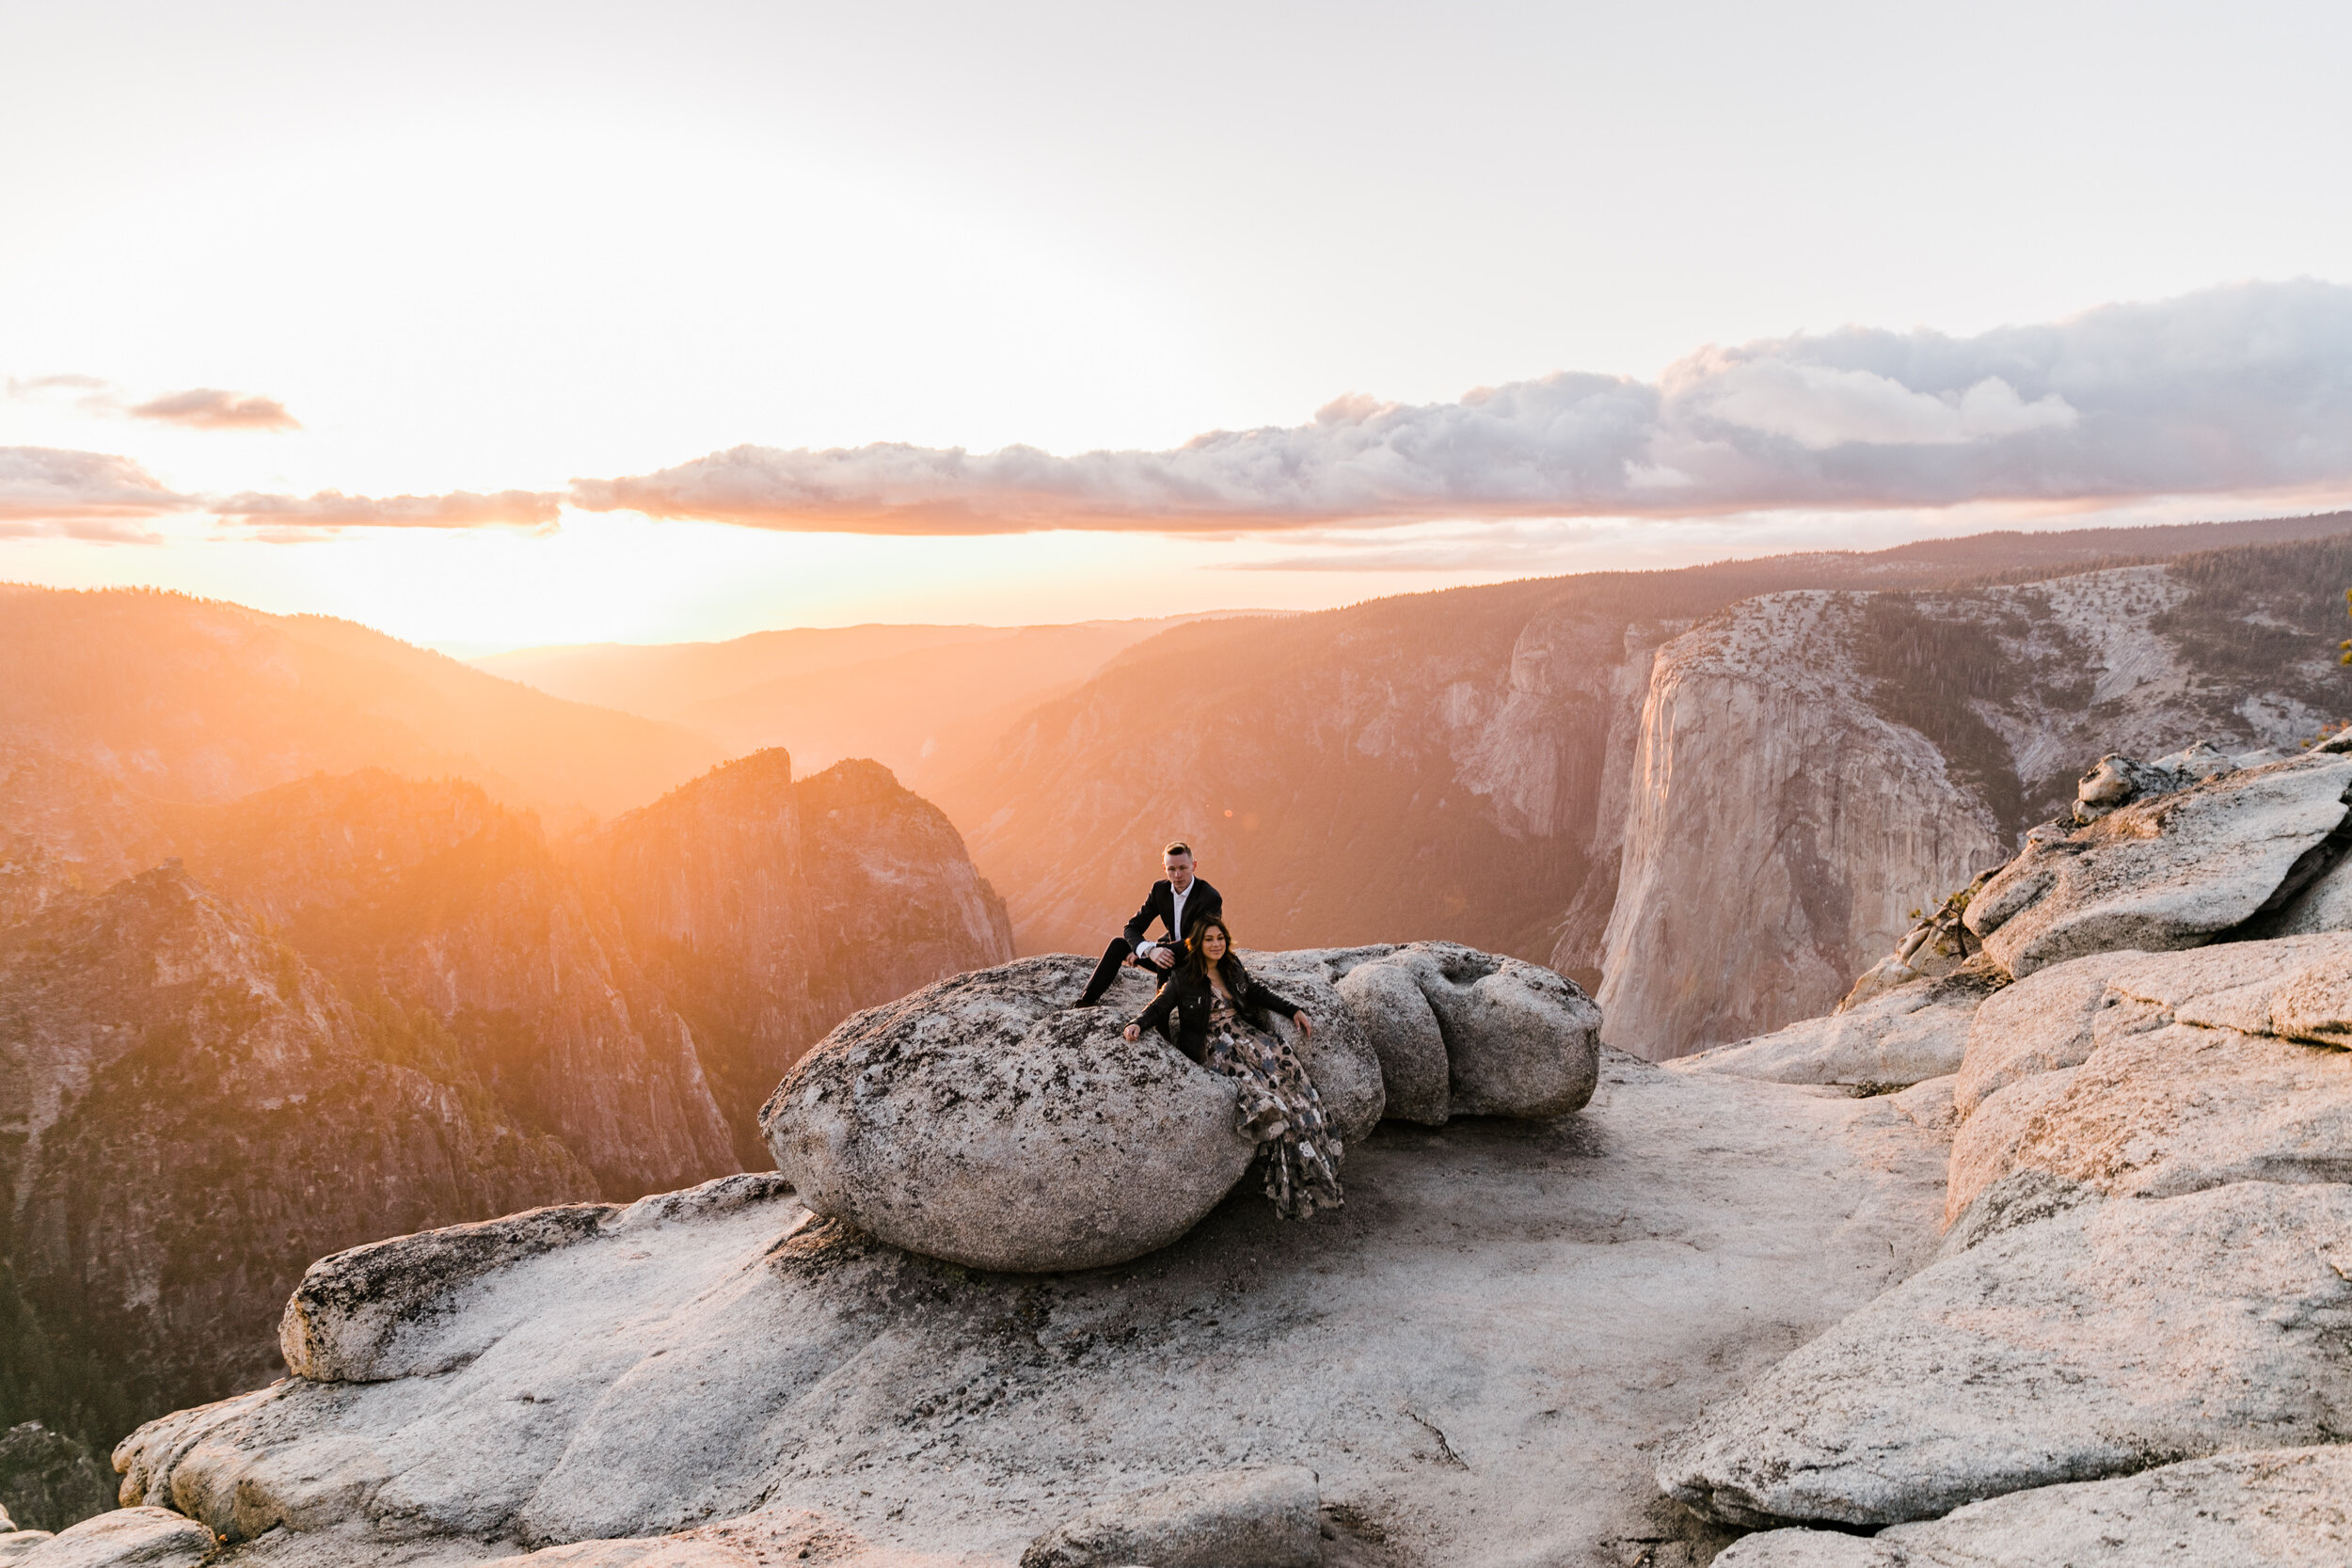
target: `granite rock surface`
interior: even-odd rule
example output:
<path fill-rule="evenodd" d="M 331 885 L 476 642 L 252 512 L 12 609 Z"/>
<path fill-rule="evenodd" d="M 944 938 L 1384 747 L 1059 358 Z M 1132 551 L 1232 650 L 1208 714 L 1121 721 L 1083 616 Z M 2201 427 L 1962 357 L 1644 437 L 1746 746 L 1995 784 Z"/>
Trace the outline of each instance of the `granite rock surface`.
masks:
<path fill-rule="evenodd" d="M 812 1208 L 912 1250 L 977 1267 L 1039 1272 L 1108 1266 L 1156 1249 L 1190 1228 L 1241 1179 L 1256 1148 L 1233 1129 L 1234 1088 L 1152 1034 L 1120 1037 L 1152 993 L 1140 970 L 1123 970 L 1100 1008 L 1069 1007 L 1091 966 L 1080 957 L 1059 955 L 956 976 L 851 1019 L 787 1074 L 762 1114 L 774 1159 Z M 1412 1069 L 1422 1114 L 1555 1118 L 1585 1105 L 1597 1083 L 1599 1012 L 1574 984 L 1535 966 L 1448 943 L 1243 954 L 1249 970 L 1300 1006 L 1314 1026 L 1304 1035 L 1285 1017 L 1266 1021 L 1298 1053 L 1343 1145 L 1369 1135 L 1388 1107 L 1378 1032 Z M 1435 1029 L 1446 1067 L 1443 1099 L 1435 1096 L 1429 1034 Z"/>
<path fill-rule="evenodd" d="M 1715 1558 L 1716 1568 L 2042 1568 L 2061 1563 L 2073 1568 L 2333 1568 L 2352 1559 L 2352 1445 L 2232 1452 L 2158 1466 L 2134 1475 L 2031 1489 L 1963 1506 L 1940 1519 L 1891 1527 L 1869 1538 L 1809 1529 L 1773 1530 L 1742 1538 Z"/>
<path fill-rule="evenodd" d="M 1722 1535 L 1702 1520 L 1661 1516 L 1645 1449 L 1919 1264 L 1933 1244 L 1944 1148 L 1893 1104 L 1770 1084 L 1676 1075 L 1613 1054 L 1584 1113 L 1544 1122 L 1473 1117 L 1433 1130 L 1388 1122 L 1349 1152 L 1347 1207 L 1292 1225 L 1246 1186 L 1169 1247 L 1117 1268 L 1053 1275 L 993 1274 L 917 1257 L 812 1214 L 774 1179 L 739 1178 L 599 1218 L 591 1234 L 476 1272 L 469 1247 L 418 1246 L 415 1259 L 448 1271 L 447 1291 L 399 1291 L 415 1307 L 390 1333 L 354 1312 L 355 1351 L 402 1374 L 368 1384 L 300 1378 L 148 1425 L 119 1450 L 126 1501 L 174 1507 L 233 1538 L 232 1562 L 268 1568 L 465 1564 L 553 1547 L 595 1563 L 713 1546 L 707 1534 L 767 1510 L 805 1510 L 835 1522 L 883 1562 L 928 1554 L 1008 1568 L 1041 1532 L 1117 1497 L 1205 1469 L 1300 1465 L 1318 1474 L 1327 1517 L 1361 1520 L 1360 1562 L 1486 1561 L 1512 1553 L 1644 1552 L 1663 1536 L 1696 1553 Z"/>
<path fill-rule="evenodd" d="M 810 1207 L 913 1251 L 976 1267 L 1035 1273 L 1119 1263 L 1166 1245 L 1189 1230 L 1241 1180 L 1256 1146 L 1234 1128 L 1236 1093 L 1230 1081 L 1198 1067 L 1152 1032 L 1128 1042 L 1120 1031 L 1145 998 L 1142 979 L 1127 972 L 1100 1008 L 1071 1008 L 1064 1004 L 1085 982 L 1085 960 L 1055 957 L 955 977 L 849 1021 L 786 1075 L 761 1118 L 778 1166 Z"/>
<path fill-rule="evenodd" d="M 1955 1073 L 1962 1066 L 1975 1016 L 2000 983 L 1999 974 L 1980 965 L 1938 977 L 1918 979 L 1873 995 L 1844 1010 L 1790 1024 L 1771 1034 L 1677 1059 L 1672 1069 L 1801 1084 L 1907 1085 Z"/>
<path fill-rule="evenodd" d="M 1321 1561 L 1320 1496 L 1314 1472 L 1299 1466 L 1269 1466 L 1200 1473 L 1106 1502 L 1041 1534 L 1022 1555 L 1019 1568 L 1120 1568 L 1124 1564 L 1150 1563 L 1155 1568 L 1316 1568 Z"/>
<path fill-rule="evenodd" d="M 2086 954 L 2128 947 L 2155 951 L 2198 946 L 2286 904 L 2327 868 L 2340 850 L 2352 779 L 2352 756 L 2314 754 L 2210 777 L 2180 790 L 2137 800 L 2069 833 L 2041 838 L 1988 881 L 1967 910 L 1966 924 L 1994 958 L 2015 977 Z"/>
<path fill-rule="evenodd" d="M 1955 1087 L 1956 1109 L 1964 1118 L 1993 1093 L 2026 1077 L 2079 1064 L 2092 1051 L 2092 1019 L 2106 1003 L 2108 981 L 2115 971 L 2140 956 L 2134 948 L 2071 959 L 2043 969 L 1985 999 L 1971 1020 Z"/>
<path fill-rule="evenodd" d="M 2352 1415 L 2352 1188 L 2248 1182 L 2161 1200 L 2104 1199 L 2081 1189 L 2054 1200 L 2046 1182 L 2029 1176 L 1979 1200 L 1997 1211 L 2008 1197 L 2027 1210 L 1957 1230 L 1946 1256 L 1800 1351 L 1708 1417 L 1659 1473 L 1671 1496 L 1716 1517 L 1754 1527 L 1798 1519 L 1872 1527 L 1929 1517 L 1999 1493 L 2122 1474 L 2230 1448 L 2301 1446 L 2332 1439 Z"/>

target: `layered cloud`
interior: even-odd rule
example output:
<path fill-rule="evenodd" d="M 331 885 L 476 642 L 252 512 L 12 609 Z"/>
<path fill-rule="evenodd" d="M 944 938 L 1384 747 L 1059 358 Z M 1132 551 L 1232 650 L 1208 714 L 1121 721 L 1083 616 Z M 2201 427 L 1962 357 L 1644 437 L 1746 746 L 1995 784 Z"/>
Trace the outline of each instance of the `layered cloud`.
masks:
<path fill-rule="evenodd" d="M 12 399 L 38 400 L 67 393 L 91 394 L 104 391 L 108 385 L 103 378 L 79 374 L 57 374 L 30 378 L 9 377 L 7 383 L 8 395 Z"/>
<path fill-rule="evenodd" d="M 1074 528 L 1230 535 L 1282 530 L 1309 544 L 1315 531 L 1448 521 L 1504 536 L 1496 520 L 1679 517 L 2015 506 L 2103 506 L 2157 497 L 2315 495 L 2352 489 L 2352 288 L 2307 281 L 2223 287 L 2163 302 L 2104 307 L 2065 321 L 1964 336 L 1856 328 L 1699 350 L 1653 381 L 1573 372 L 1474 390 L 1451 403 L 1403 405 L 1348 393 L 1301 425 L 1209 433 L 1175 449 L 1057 454 L 1022 445 L 989 453 L 890 443 L 826 450 L 739 446 L 649 474 L 576 480 L 568 492 L 197 497 L 173 494 L 128 458 L 40 448 L 0 449 L 0 519 L 19 531 L 199 512 L 275 540 L 358 528 L 553 527 L 562 506 L 788 531 L 970 535 Z M 8 383 L 11 396 L 93 398 L 135 417 L 215 429 L 294 428 L 276 400 L 200 388 L 126 407 L 92 377 Z M 1474 549 L 1469 535 L 1391 550 L 1399 570 Z M 1371 561 L 1359 536 L 1339 546 Z"/>
<path fill-rule="evenodd" d="M 302 428 L 281 401 L 262 395 L 205 388 L 171 392 L 133 404 L 117 388 L 103 378 L 80 374 L 59 374 L 22 379 L 10 377 L 7 384 L 8 396 L 15 400 L 43 403 L 69 401 L 84 414 L 106 417 L 126 417 L 199 430 L 283 432 Z"/>
<path fill-rule="evenodd" d="M 284 529 L 336 530 L 356 527 L 460 529 L 495 525 L 543 528 L 555 524 L 563 498 L 555 494 L 513 490 L 485 494 L 461 491 L 438 495 L 405 495 L 379 498 L 352 496 L 330 490 L 305 497 L 246 493 L 205 503 L 205 509 L 225 521 Z"/>
<path fill-rule="evenodd" d="M 138 525 L 168 517 L 209 514 L 220 522 L 254 528 L 267 537 L 298 539 L 355 527 L 462 529 L 499 525 L 537 529 L 551 527 L 558 518 L 562 496 L 530 491 L 368 497 L 326 491 L 305 497 L 250 492 L 221 499 L 172 491 L 129 457 L 71 450 L 30 447 L 0 447 L 0 537 L 55 535 L 153 542 L 158 536 Z"/>
<path fill-rule="evenodd" d="M 1938 507 L 1975 501 L 2068 501 L 2352 483 L 2352 289 L 2309 282 L 2230 286 L 2155 304 L 2109 306 L 2063 322 L 1968 336 L 1855 328 L 1702 350 L 1669 368 L 1658 383 L 1570 372 L 1475 391 L 1452 404 L 1386 404 L 1358 393 L 1332 402 L 1309 424 L 1207 434 L 1168 451 L 1098 451 L 1065 457 L 1020 445 L 989 454 L 894 444 L 824 450 L 739 446 L 647 475 L 575 482 L 573 506 L 787 530 L 898 533 L 982 533 L 1065 528 L 1225 531 L 1458 517 L 1705 515 L 1788 508 Z"/>
<path fill-rule="evenodd" d="M 299 423 L 279 401 L 256 394 L 243 394 L 216 388 L 197 388 L 167 394 L 130 406 L 125 410 L 131 417 L 201 430 L 281 431 L 300 429 Z"/>
<path fill-rule="evenodd" d="M 196 504 L 194 499 L 167 489 L 137 463 L 121 456 L 40 447 L 0 447 L 0 522 L 69 522 L 100 519 L 138 519 L 186 512 Z"/>

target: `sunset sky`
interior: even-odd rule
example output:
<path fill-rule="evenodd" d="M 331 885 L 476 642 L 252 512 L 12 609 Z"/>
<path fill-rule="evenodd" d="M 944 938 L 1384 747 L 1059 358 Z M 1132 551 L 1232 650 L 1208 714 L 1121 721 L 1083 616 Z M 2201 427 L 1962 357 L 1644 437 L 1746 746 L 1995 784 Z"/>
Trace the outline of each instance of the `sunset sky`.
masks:
<path fill-rule="evenodd" d="M 283 610 L 326 610 L 451 648 L 731 636 L 765 626 L 880 620 L 1038 621 L 1341 602 L 1418 587 L 2030 524 L 2259 515 L 2352 505 L 2352 10 L 2341 6 L 73 6 L 0 3 L 0 578 L 72 586 L 147 582 Z"/>

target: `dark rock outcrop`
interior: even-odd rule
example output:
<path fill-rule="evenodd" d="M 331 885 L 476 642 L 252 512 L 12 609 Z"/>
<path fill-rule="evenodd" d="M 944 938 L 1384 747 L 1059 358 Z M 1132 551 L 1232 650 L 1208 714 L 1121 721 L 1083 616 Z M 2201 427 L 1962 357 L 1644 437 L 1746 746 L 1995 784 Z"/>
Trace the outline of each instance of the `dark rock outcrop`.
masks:
<path fill-rule="evenodd" d="M 1012 956 L 1011 931 L 1001 901 L 973 868 L 954 828 L 934 805 L 900 786 L 879 764 L 852 760 L 795 783 L 787 752 L 771 750 L 740 759 L 614 823 L 581 847 L 582 869 L 616 911 L 627 946 L 688 1028 L 742 1164 L 765 1163 L 756 1130 L 757 1108 L 784 1071 L 842 1019 L 948 975 L 1004 962 Z"/>
<path fill-rule="evenodd" d="M 593 1178 L 557 1139 L 527 1131 L 503 1115 L 444 1032 L 396 1008 L 355 1008 L 310 964 L 172 863 L 0 932 L 0 1128 L 5 1130 L 6 1249 L 15 1279 L 56 1354 L 102 1369 L 85 1400 L 133 1416 L 262 1383 L 278 1373 L 274 1327 L 284 1298 L 311 1258 L 370 1238 L 593 1193 Z"/>
<path fill-rule="evenodd" d="M 512 1117 L 555 1136 L 596 1175 L 599 1194 L 616 1199 L 688 1182 L 735 1166 L 738 1154 L 703 1068 L 696 1037 L 635 958 L 611 898 L 564 863 L 533 819 L 500 808 L 479 786 L 456 781 L 417 783 L 371 770 L 291 784 L 219 807 L 181 808 L 170 815 L 175 842 L 195 878 L 264 918 L 348 995 L 430 1012 Z"/>
<path fill-rule="evenodd" d="M 103 1464 L 84 1443 L 36 1421 L 25 1421 L 0 1434 L 0 1517 L 10 1521 L 16 1529 L 57 1531 L 114 1506 L 114 1483 Z"/>
<path fill-rule="evenodd" d="M 0 1176 L 9 1198 L 0 1224 L 0 1333 L 31 1368 L 0 1412 L 39 1416 L 102 1448 L 153 1411 L 262 1382 L 278 1370 L 273 1328 L 289 1283 L 324 1249 L 563 1200 L 629 1198 L 765 1162 L 753 1112 L 791 1054 L 845 1013 L 945 971 L 1008 956 L 1004 921 L 941 814 L 863 764 L 796 784 L 780 752 L 716 772 L 583 847 L 549 843 L 537 823 L 462 781 L 419 783 L 374 771 L 309 779 L 221 805 L 159 803 L 48 753 L 21 750 L 0 780 L 0 800 L 26 828 L 0 874 L 12 920 L 0 936 Z M 664 856 L 706 898 L 653 899 Z M 749 1032 L 774 989 L 794 1003 L 782 1023 L 755 1043 Z M 728 924 L 738 895 L 755 916 Z M 143 857 L 183 856 L 141 873 Z"/>

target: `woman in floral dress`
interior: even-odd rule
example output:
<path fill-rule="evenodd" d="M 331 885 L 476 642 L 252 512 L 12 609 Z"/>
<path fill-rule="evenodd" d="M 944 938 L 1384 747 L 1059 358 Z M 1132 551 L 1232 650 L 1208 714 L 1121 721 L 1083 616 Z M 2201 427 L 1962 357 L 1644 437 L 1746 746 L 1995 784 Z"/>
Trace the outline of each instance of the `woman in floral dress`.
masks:
<path fill-rule="evenodd" d="M 1232 949 L 1232 936 L 1220 914 L 1200 919 L 1187 937 L 1184 960 L 1143 1012 L 1123 1030 L 1126 1039 L 1136 1040 L 1145 1027 L 1163 1028 L 1174 1013 L 1179 1049 L 1207 1069 L 1234 1080 L 1240 1091 L 1236 1113 L 1237 1131 L 1257 1142 L 1266 1192 L 1282 1218 L 1303 1218 L 1344 1201 L 1338 1172 L 1344 1148 L 1330 1127 L 1312 1082 L 1291 1046 L 1270 1033 L 1267 1013 L 1288 1014 L 1303 1039 L 1313 1032 L 1311 1021 L 1302 1008 L 1248 975 Z"/>

